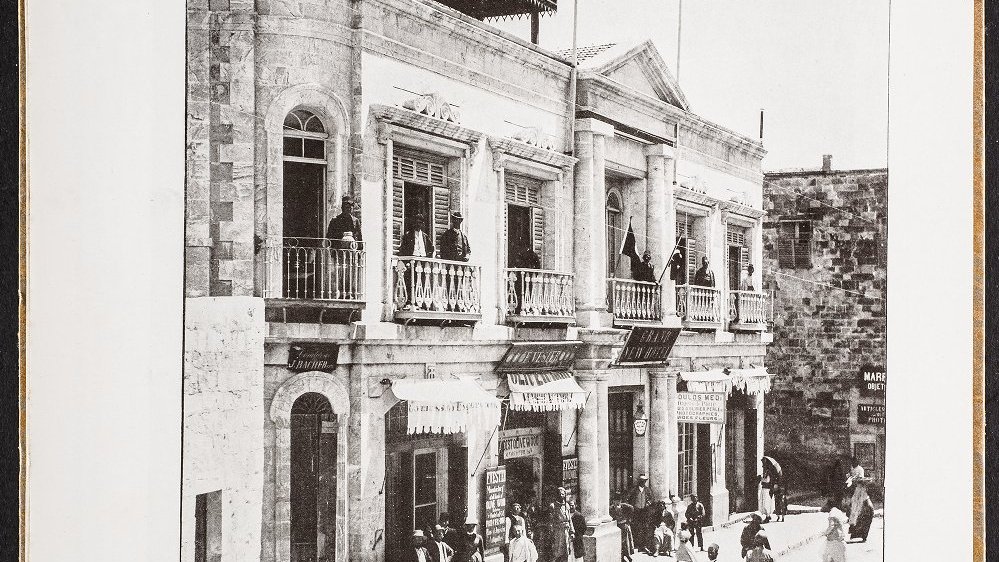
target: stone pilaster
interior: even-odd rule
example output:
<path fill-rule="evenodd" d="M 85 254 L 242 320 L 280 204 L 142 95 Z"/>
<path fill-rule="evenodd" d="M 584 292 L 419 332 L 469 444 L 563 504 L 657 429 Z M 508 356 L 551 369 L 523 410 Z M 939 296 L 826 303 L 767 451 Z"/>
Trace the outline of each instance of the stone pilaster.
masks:
<path fill-rule="evenodd" d="M 609 513 L 610 498 L 609 449 L 609 409 L 608 386 L 611 373 L 603 372 L 598 374 L 596 387 L 598 402 L 597 420 L 598 428 L 598 446 L 599 480 L 598 489 L 600 496 L 598 505 L 600 509 L 599 513 L 601 522 L 609 522 L 613 520 Z"/>
<path fill-rule="evenodd" d="M 597 377 L 593 373 L 577 372 L 577 379 L 581 387 L 587 394 L 586 404 L 579 414 L 577 424 L 577 451 L 579 467 L 579 499 L 580 509 L 586 520 L 588 525 L 596 525 L 600 519 L 599 467 L 598 434 L 598 400 Z"/>
<path fill-rule="evenodd" d="M 666 441 L 666 457 L 672 461 L 674 468 L 668 471 L 669 490 L 677 494 L 679 489 L 678 482 L 678 472 L 675 465 L 678 455 L 679 446 L 678 439 L 677 404 L 677 392 L 678 372 L 667 372 L 666 383 L 667 408 Z"/>
<path fill-rule="evenodd" d="M 575 169 L 574 188 L 574 214 L 573 251 L 575 266 L 575 292 L 578 324 L 583 327 L 610 326 L 610 316 L 607 311 L 605 196 L 605 137 L 613 134 L 613 126 L 594 119 L 581 119 L 576 121 L 576 155 L 579 160 Z"/>
<path fill-rule="evenodd" d="M 649 397 L 649 429 L 647 433 L 649 441 L 649 466 L 648 471 L 651 487 L 665 500 L 671 490 L 670 474 L 675 472 L 675 452 L 671 457 L 669 443 L 669 387 L 671 374 L 665 370 L 649 369 L 650 386 Z M 676 375 L 671 375 L 674 383 Z"/>
<path fill-rule="evenodd" d="M 669 259 L 676 242 L 676 220 L 674 199 L 673 172 L 675 165 L 674 148 L 667 145 L 660 144 L 645 147 L 647 167 L 646 214 L 647 242 L 657 274 L 661 274 Z M 663 290 L 663 323 L 672 327 L 681 327 L 680 319 L 676 316 L 675 283 L 669 277 L 668 272 L 662 276 Z"/>

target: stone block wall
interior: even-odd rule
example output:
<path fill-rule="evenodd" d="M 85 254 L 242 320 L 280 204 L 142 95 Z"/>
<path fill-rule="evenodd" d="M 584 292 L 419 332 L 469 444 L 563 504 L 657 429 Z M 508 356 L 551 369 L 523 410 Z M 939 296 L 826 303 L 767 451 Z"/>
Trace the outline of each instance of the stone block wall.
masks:
<path fill-rule="evenodd" d="M 883 433 L 885 428 L 858 426 L 856 422 L 857 382 L 862 364 L 886 365 L 887 169 L 779 172 L 766 174 L 764 188 L 767 217 L 764 232 L 764 276 L 766 288 L 775 289 L 773 343 L 768 347 L 766 361 L 770 372 L 776 374 L 766 414 L 766 450 L 783 461 L 798 483 L 798 488 L 818 480 L 835 455 L 851 455 L 851 436 L 860 433 Z M 777 256 L 778 223 L 782 219 L 810 219 L 813 237 L 810 268 L 781 268 Z"/>
<path fill-rule="evenodd" d="M 263 300 L 251 297 L 187 298 L 185 314 L 184 393 L 184 429 L 182 479 L 181 560 L 194 560 L 195 507 L 197 495 L 221 491 L 221 514 L 212 514 L 221 519 L 221 539 L 218 545 L 222 562 L 231 562 L 260 559 L 261 507 L 263 487 L 264 418 L 263 383 L 263 348 L 264 337 Z"/>

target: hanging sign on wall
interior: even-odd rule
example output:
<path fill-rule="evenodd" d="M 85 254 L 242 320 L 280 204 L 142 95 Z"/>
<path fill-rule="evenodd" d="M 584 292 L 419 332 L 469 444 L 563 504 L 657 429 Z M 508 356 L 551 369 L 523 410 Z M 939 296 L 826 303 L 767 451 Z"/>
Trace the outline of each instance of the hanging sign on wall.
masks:
<path fill-rule="evenodd" d="M 725 393 L 701 392 L 677 392 L 677 421 L 687 423 L 698 423 L 721 424 L 725 422 L 726 416 L 726 408 Z"/>

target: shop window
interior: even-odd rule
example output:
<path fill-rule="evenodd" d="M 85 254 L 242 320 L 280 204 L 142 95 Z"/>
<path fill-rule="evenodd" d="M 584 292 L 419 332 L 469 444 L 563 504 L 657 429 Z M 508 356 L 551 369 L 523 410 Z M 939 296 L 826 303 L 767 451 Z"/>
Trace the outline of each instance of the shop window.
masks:
<path fill-rule="evenodd" d="M 812 267 L 812 223 L 808 220 L 780 220 L 778 224 L 778 237 L 777 246 L 779 267 L 790 269 L 807 269 Z"/>
<path fill-rule="evenodd" d="M 222 513 L 221 490 L 199 494 L 195 497 L 195 527 L 194 540 L 195 562 L 220 562 L 222 555 Z"/>
<path fill-rule="evenodd" d="M 438 503 L 437 450 L 417 451 L 414 456 L 413 484 L 414 496 L 413 500 L 415 529 L 425 529 L 434 525 L 439 514 Z"/>
<path fill-rule="evenodd" d="M 393 250 L 397 255 L 404 234 L 408 229 L 412 228 L 418 216 L 424 220 L 424 227 L 436 245 L 441 235 L 450 225 L 451 192 L 448 171 L 447 159 L 433 154 L 400 148 L 394 151 L 393 160 L 393 205 L 392 209 L 393 231 Z"/>
<path fill-rule="evenodd" d="M 878 477 L 876 450 L 876 444 L 873 442 L 858 442 L 853 444 L 853 456 L 859 461 L 861 466 L 864 468 L 866 477 L 877 479 Z"/>
<path fill-rule="evenodd" d="M 618 276 L 619 263 L 619 255 L 626 233 L 623 226 L 623 208 L 620 195 L 616 191 L 612 191 L 608 193 L 606 201 L 606 228 L 607 250 L 607 274 L 609 278 L 614 278 Z"/>
<path fill-rule="evenodd" d="M 545 210 L 540 203 L 542 182 L 528 177 L 508 173 L 505 181 L 507 261 L 509 267 L 520 268 L 540 269 L 544 260 L 545 252 Z"/>
<path fill-rule="evenodd" d="M 286 116 L 283 128 L 283 233 L 285 238 L 295 238 L 300 245 L 323 236 L 324 220 L 325 179 L 327 174 L 327 161 L 326 156 L 328 135 L 319 117 L 305 109 L 296 109 Z"/>
<path fill-rule="evenodd" d="M 696 491 L 696 452 L 696 424 L 688 423 L 680 423 L 678 429 L 678 493 L 681 498 L 685 498 Z"/>

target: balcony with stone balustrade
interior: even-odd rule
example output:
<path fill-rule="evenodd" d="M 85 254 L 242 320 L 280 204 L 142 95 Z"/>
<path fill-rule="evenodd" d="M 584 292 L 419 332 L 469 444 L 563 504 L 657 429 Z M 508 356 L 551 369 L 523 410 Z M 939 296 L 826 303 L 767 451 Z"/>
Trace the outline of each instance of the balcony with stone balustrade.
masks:
<path fill-rule="evenodd" d="M 421 257 L 394 257 L 393 262 L 393 276 L 392 295 L 395 320 L 403 323 L 444 324 L 473 324 L 481 319 L 480 266 L 468 263 Z"/>
<path fill-rule="evenodd" d="M 575 300 L 572 274 L 541 270 L 518 268 L 506 268 L 505 273 L 506 301 L 506 322 L 513 325 L 534 324 L 558 324 L 567 325 L 575 323 Z"/>
<path fill-rule="evenodd" d="M 637 281 L 628 279 L 610 278 L 608 282 L 608 299 L 615 326 L 654 325 L 661 325 L 663 318 L 662 295 L 661 285 L 651 282 Z"/>

